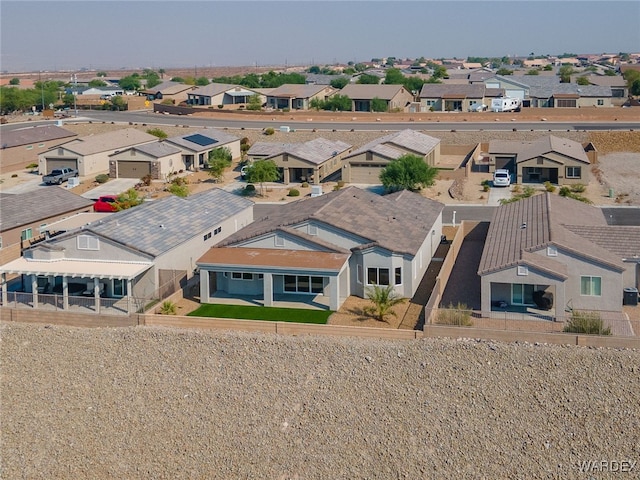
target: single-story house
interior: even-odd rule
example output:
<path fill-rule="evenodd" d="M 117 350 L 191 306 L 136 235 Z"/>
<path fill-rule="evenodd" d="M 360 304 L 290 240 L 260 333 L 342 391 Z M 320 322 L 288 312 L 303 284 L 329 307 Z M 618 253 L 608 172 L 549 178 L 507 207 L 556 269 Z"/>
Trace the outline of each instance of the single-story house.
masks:
<path fill-rule="evenodd" d="M 386 104 L 386 111 L 390 112 L 395 111 L 404 112 L 408 111 L 408 107 L 414 100 L 413 94 L 401 85 L 382 85 L 360 84 L 349 84 L 342 88 L 338 93 L 342 96 L 348 96 L 352 101 L 352 111 L 368 112 L 373 111 L 371 103 L 375 99 L 383 100 Z"/>
<path fill-rule="evenodd" d="M 620 106 L 625 102 L 628 97 L 628 88 L 626 80 L 620 75 L 611 76 L 607 75 L 600 75 L 592 74 L 586 76 L 590 84 L 594 86 L 607 87 L 611 87 L 611 105 Z"/>
<path fill-rule="evenodd" d="M 189 92 L 187 98 L 187 103 L 196 106 L 212 106 L 216 108 L 221 105 L 226 106 L 245 106 L 249 102 L 249 98 L 255 95 L 260 95 L 260 105 L 265 103 L 267 97 L 257 92 L 244 86 L 218 83 L 212 83 L 205 86 L 199 87 L 194 90 Z"/>
<path fill-rule="evenodd" d="M 382 196 L 354 187 L 348 188 L 278 206 L 266 216 L 257 220 L 208 251 L 196 262 L 200 269 L 201 303 L 211 303 L 216 296 L 247 296 L 269 307 L 284 299 L 290 301 L 313 302 L 336 311 L 350 294 L 365 298 L 367 288 L 373 285 L 392 286 L 398 294 L 409 298 L 413 296 L 441 240 L 443 204 L 408 191 Z"/>
<path fill-rule="evenodd" d="M 0 164 L 0 171 L 5 172 L 10 172 L 24 169 L 28 165 L 34 163 L 38 163 L 38 154 L 42 151 L 44 151 L 70 141 L 75 138 L 77 134 L 56 125 L 44 125 L 40 126 L 31 126 L 2 132 Z"/>
<path fill-rule="evenodd" d="M 469 84 L 435 84 L 425 83 L 422 88 L 419 95 L 419 108 L 420 112 L 436 111 L 472 111 L 480 105 L 491 106 L 491 99 L 501 96 L 504 93 L 499 89 L 490 89 L 481 83 Z"/>
<path fill-rule="evenodd" d="M 175 146 L 182 150 L 182 159 L 180 163 L 186 169 L 198 171 L 201 168 L 205 167 L 208 163 L 210 153 L 217 149 L 222 148 L 228 149 L 232 156 L 232 160 L 237 160 L 241 158 L 241 139 L 235 136 L 214 128 L 206 128 L 197 132 L 188 134 L 171 137 L 164 140 L 163 143 Z"/>
<path fill-rule="evenodd" d="M 489 141 L 489 171 L 493 172 L 497 169 L 506 169 L 515 175 L 515 183 L 543 183 L 547 181 L 559 185 L 582 184 L 587 185 L 590 180 L 590 162 L 584 147 L 579 143 L 569 139 L 549 135 L 530 142 L 495 140 Z"/>
<path fill-rule="evenodd" d="M 575 200 L 548 193 L 544 193 L 498 207 L 492 218 L 478 270 L 481 281 L 481 301 L 483 316 L 489 316 L 492 310 L 520 311 L 528 307 L 541 308 L 558 317 L 563 317 L 567 309 L 618 312 L 622 311 L 624 288 L 637 288 L 640 250 L 640 227 L 609 227 L 601 209 Z M 543 296 L 549 300 L 542 301 Z"/>
<path fill-rule="evenodd" d="M 183 283 L 194 275 L 197 260 L 212 246 L 252 222 L 254 202 L 216 188 L 184 198 L 173 196 L 111 214 L 107 217 L 41 242 L 24 251 L 23 256 L 0 267 L 2 275 L 2 300 L 5 305 L 8 299 L 7 274 L 19 274 L 24 280 L 17 290 L 28 294 L 41 293 L 45 296 L 27 295 L 35 308 L 46 308 L 54 293 L 62 295 L 62 309 L 90 305 L 94 312 L 107 311 L 127 314 L 137 310 L 175 287 L 177 278 Z M 92 300 L 73 298 L 78 296 L 89 296 Z"/>
<path fill-rule="evenodd" d="M 406 154 L 412 154 L 422 157 L 428 165 L 434 166 L 438 163 L 440 155 L 440 139 L 435 138 L 411 129 L 407 129 L 392 133 L 371 141 L 344 157 L 343 163 L 342 178 L 345 182 L 360 184 L 380 184 L 379 177 L 382 169 L 392 161 Z"/>
<path fill-rule="evenodd" d="M 328 85 L 300 84 L 285 84 L 270 91 L 267 97 L 267 106 L 276 109 L 303 110 L 308 110 L 312 101 L 316 99 L 321 101 L 325 101 L 338 90 Z"/>
<path fill-rule="evenodd" d="M 109 155 L 129 147 L 158 141 L 156 137 L 133 127 L 106 133 L 82 137 L 43 152 L 38 155 L 39 171 L 42 175 L 50 173 L 53 169 L 67 167 L 77 169 L 81 177 L 109 172 Z"/>
<path fill-rule="evenodd" d="M 42 239 L 47 225 L 80 212 L 87 212 L 92 210 L 93 202 L 63 188 L 53 187 L 45 189 L 38 189 L 31 192 L 15 194 L 0 193 L 0 265 L 21 256 L 22 248 L 30 247 L 31 243 Z"/>
<path fill-rule="evenodd" d="M 172 81 L 165 81 L 151 88 L 147 88 L 139 91 L 139 93 L 146 96 L 148 100 L 152 101 L 163 100 L 173 100 L 174 104 L 178 104 L 181 102 L 186 101 L 190 92 L 196 88 L 195 86 Z"/>
<path fill-rule="evenodd" d="M 286 185 L 292 182 L 306 182 L 318 184 L 341 170 L 343 157 L 351 151 L 352 146 L 344 142 L 328 140 L 323 138 L 317 138 L 307 142 L 286 144 L 263 142 L 256 142 L 247 153 L 250 160 L 255 161 L 267 159 L 274 161 L 281 173 L 281 178 Z"/>
<path fill-rule="evenodd" d="M 80 95 L 107 95 L 111 96 L 120 95 L 124 95 L 125 93 L 124 89 L 120 87 L 116 86 L 103 86 L 101 87 L 93 87 L 77 88 L 77 94 Z M 74 87 L 67 87 L 67 93 L 73 94 L 76 90 Z"/>
<path fill-rule="evenodd" d="M 128 148 L 120 151 L 109 156 L 109 176 L 112 178 L 133 178 L 140 179 L 148 175 L 153 180 L 164 180 L 170 175 L 180 172 L 186 169 L 185 161 L 180 148 L 174 145 L 161 141 L 154 142 Z"/>

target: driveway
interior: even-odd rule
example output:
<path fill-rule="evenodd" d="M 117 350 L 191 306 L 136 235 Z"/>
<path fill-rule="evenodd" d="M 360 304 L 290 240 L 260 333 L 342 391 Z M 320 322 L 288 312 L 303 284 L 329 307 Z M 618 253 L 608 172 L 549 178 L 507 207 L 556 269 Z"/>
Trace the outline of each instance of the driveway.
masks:
<path fill-rule="evenodd" d="M 488 203 L 487 201 L 488 206 L 499 206 L 501 199 L 511 199 L 511 187 L 493 187 L 489 190 Z"/>
<path fill-rule="evenodd" d="M 139 181 L 139 179 L 119 178 L 117 179 L 112 179 L 105 183 L 100 185 L 97 187 L 82 194 L 81 196 L 88 199 L 97 200 L 100 196 L 107 195 L 118 195 L 135 186 Z"/>

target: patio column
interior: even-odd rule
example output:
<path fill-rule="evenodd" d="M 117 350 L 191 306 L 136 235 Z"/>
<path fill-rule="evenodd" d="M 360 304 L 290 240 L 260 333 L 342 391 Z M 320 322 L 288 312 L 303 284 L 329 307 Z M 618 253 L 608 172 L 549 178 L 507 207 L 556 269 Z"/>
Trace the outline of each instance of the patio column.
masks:
<path fill-rule="evenodd" d="M 38 296 L 37 279 L 36 275 L 31 275 L 31 281 L 33 300 L 33 308 L 38 308 Z"/>
<path fill-rule="evenodd" d="M 339 288 L 339 275 L 329 277 L 330 304 L 330 310 L 335 311 L 339 310 L 339 297 L 340 293 Z"/>
<path fill-rule="evenodd" d="M 132 290 L 132 281 L 131 279 L 127 279 L 127 291 L 126 289 L 127 297 L 127 313 L 131 313 L 131 299 L 133 291 Z"/>
<path fill-rule="evenodd" d="M 290 182 L 290 170 L 288 167 L 284 167 L 283 170 L 283 178 L 284 184 L 289 184 Z"/>
<path fill-rule="evenodd" d="M 264 306 L 273 306 L 273 277 L 271 273 L 263 273 L 263 290 Z"/>
<path fill-rule="evenodd" d="M 314 179 L 313 184 L 317 184 L 316 185 L 320 184 L 320 180 L 319 169 L 318 167 L 315 167 L 313 171 L 313 175 Z"/>
<path fill-rule="evenodd" d="M 209 279 L 210 271 L 205 269 L 200 268 L 200 303 L 210 303 L 209 292 Z"/>
<path fill-rule="evenodd" d="M 62 282 L 63 304 L 63 310 L 68 310 L 69 308 L 68 287 L 68 280 L 67 276 L 63 276 L 62 278 Z"/>
<path fill-rule="evenodd" d="M 7 292 L 7 288 L 6 273 L 2 273 L 0 276 L 1 286 L 1 294 L 2 304 L 3 306 L 7 306 L 8 298 Z"/>
<path fill-rule="evenodd" d="M 100 313 L 100 293 L 99 280 L 96 276 L 96 278 L 94 278 L 94 295 L 95 307 L 96 313 Z"/>

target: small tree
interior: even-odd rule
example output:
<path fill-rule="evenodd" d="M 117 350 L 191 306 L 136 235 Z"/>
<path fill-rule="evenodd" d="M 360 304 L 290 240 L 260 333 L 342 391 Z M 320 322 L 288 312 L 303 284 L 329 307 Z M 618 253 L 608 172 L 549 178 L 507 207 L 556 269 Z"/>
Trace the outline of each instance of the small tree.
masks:
<path fill-rule="evenodd" d="M 333 88 L 340 89 L 344 88 L 345 86 L 349 84 L 349 79 L 346 77 L 341 76 L 332 80 L 331 80 L 330 84 Z"/>
<path fill-rule="evenodd" d="M 141 204 L 143 202 L 143 198 L 140 197 L 138 191 L 133 188 L 129 188 L 126 192 L 121 194 L 118 196 L 116 205 L 118 210 L 128 209 Z"/>
<path fill-rule="evenodd" d="M 246 179 L 248 183 L 259 183 L 261 195 L 264 195 L 264 183 L 277 181 L 279 178 L 278 168 L 273 160 L 261 160 L 254 163 L 247 171 Z"/>
<path fill-rule="evenodd" d="M 416 191 L 434 184 L 438 171 L 437 169 L 428 165 L 421 157 L 411 154 L 406 154 L 389 163 L 382 171 L 380 175 L 380 179 L 385 188 L 389 192 L 404 190 Z"/>
<path fill-rule="evenodd" d="M 581 76 L 577 78 L 576 82 L 578 85 L 585 86 L 590 84 L 589 79 L 585 76 Z"/>
<path fill-rule="evenodd" d="M 17 77 L 13 77 L 15 78 L 11 78 L 9 82 L 9 85 L 15 86 L 20 84 L 20 79 Z"/>
<path fill-rule="evenodd" d="M 388 108 L 387 103 L 386 101 L 377 97 L 374 97 L 371 101 L 371 111 L 374 112 L 386 112 Z"/>
<path fill-rule="evenodd" d="M 497 70 L 496 74 L 502 76 L 506 76 L 511 75 L 513 74 L 513 70 L 512 70 L 505 68 L 501 68 Z"/>
<path fill-rule="evenodd" d="M 397 314 L 391 309 L 396 305 L 404 302 L 406 299 L 400 296 L 394 289 L 393 285 L 384 286 L 374 285 L 366 289 L 366 297 L 374 304 L 365 308 L 366 313 L 374 316 L 379 321 L 384 322 L 387 315 L 397 316 Z"/>
<path fill-rule="evenodd" d="M 262 106 L 262 102 L 260 96 L 257 94 L 253 95 L 252 95 L 248 98 L 247 107 L 248 110 L 257 111 L 261 110 Z"/>

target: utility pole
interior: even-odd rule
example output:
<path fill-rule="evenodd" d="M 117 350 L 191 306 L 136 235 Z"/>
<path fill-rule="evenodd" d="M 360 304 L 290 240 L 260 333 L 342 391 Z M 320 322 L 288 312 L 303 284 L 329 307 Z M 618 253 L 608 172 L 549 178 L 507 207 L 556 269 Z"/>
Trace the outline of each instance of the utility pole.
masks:
<path fill-rule="evenodd" d="M 44 114 L 45 107 L 44 98 L 44 88 L 43 83 L 41 79 L 41 72 L 39 72 L 38 78 L 39 76 L 39 81 L 41 84 L 41 91 L 42 109 L 42 113 Z"/>
<path fill-rule="evenodd" d="M 74 91 L 73 89 L 74 105 L 75 115 L 76 119 L 78 117 L 77 104 L 77 98 L 76 100 L 77 94 L 77 75 L 74 73 L 72 77 L 74 82 Z"/>

